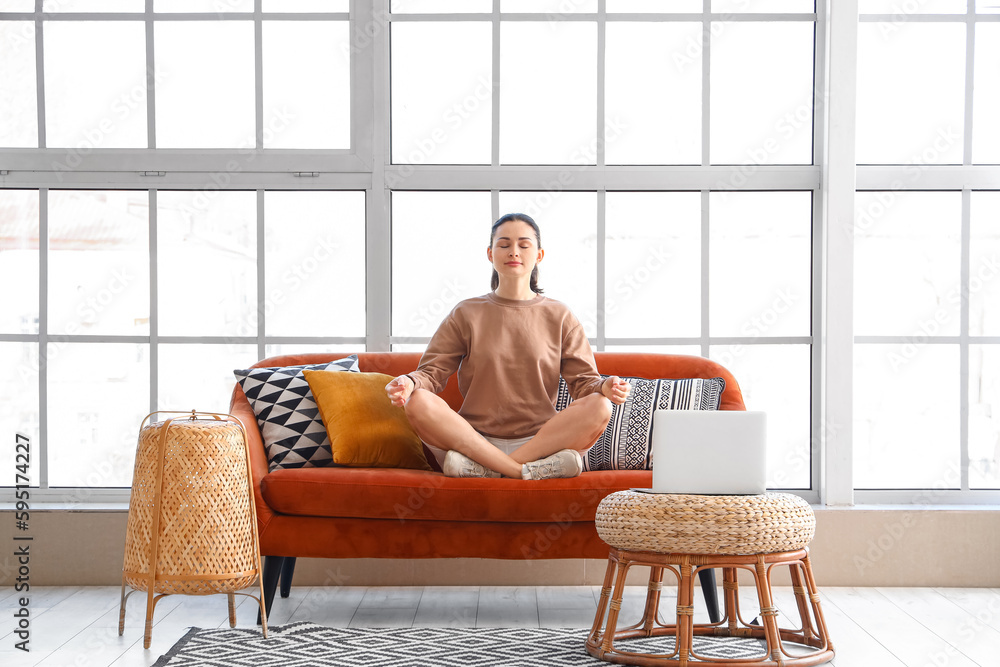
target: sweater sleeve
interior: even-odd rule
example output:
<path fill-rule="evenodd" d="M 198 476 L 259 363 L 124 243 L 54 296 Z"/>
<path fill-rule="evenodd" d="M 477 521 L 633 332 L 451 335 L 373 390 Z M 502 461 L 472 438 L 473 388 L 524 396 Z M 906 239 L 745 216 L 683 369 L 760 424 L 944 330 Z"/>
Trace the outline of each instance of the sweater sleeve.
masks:
<path fill-rule="evenodd" d="M 560 367 L 560 373 L 567 384 L 571 397 L 576 400 L 593 393 L 598 393 L 604 380 L 597 370 L 592 348 L 584 333 L 583 326 L 573 317 L 571 322 L 567 322 L 568 328 L 563 337 L 562 357 Z"/>
<path fill-rule="evenodd" d="M 439 394 L 445 387 L 450 376 L 456 372 L 468 351 L 468 341 L 454 309 L 440 325 L 430 341 L 420 360 L 417 370 L 408 374 L 414 382 L 414 390 L 422 388 Z"/>

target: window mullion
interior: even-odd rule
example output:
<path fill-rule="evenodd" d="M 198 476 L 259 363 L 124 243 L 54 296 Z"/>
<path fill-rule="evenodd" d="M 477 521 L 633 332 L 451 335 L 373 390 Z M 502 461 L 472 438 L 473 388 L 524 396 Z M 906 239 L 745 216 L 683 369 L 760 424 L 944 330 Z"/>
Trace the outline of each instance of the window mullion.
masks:
<path fill-rule="evenodd" d="M 967 23 L 966 50 L 965 75 L 965 83 L 963 153 L 963 165 L 972 165 L 973 109 L 973 103 L 975 55 L 975 0 L 969 0 L 966 17 Z"/>
<path fill-rule="evenodd" d="M 159 364 L 158 301 L 158 190 L 151 188 L 149 192 L 149 215 L 148 219 L 149 231 L 148 235 L 149 243 L 149 319 L 150 409 L 150 414 L 158 409 L 158 374 Z"/>
<path fill-rule="evenodd" d="M 153 0 L 145 0 L 145 16 L 144 27 L 146 39 L 145 55 L 146 59 L 146 79 L 147 145 L 149 149 L 156 149 L 155 98 L 156 91 L 155 86 L 155 35 L 153 16 Z"/>
<path fill-rule="evenodd" d="M 822 198 L 825 223 L 824 258 L 825 329 L 820 333 L 825 357 L 821 401 L 823 416 L 816 431 L 822 435 L 824 476 L 819 482 L 822 501 L 829 505 L 852 505 L 854 501 L 853 474 L 853 360 L 854 208 L 856 181 L 856 132 L 858 0 L 844 0 L 828 4 L 827 87 L 829 99 L 838 101 L 825 107 L 827 116 Z"/>
<path fill-rule="evenodd" d="M 711 119 L 710 115 L 711 105 L 710 65 L 711 51 L 711 22 L 710 18 L 711 6 L 711 0 L 704 0 L 702 23 L 702 43 L 701 47 L 702 63 L 702 89 L 701 93 L 702 105 L 701 152 L 701 166 L 707 166 L 711 164 L 710 153 L 710 139 Z"/>
<path fill-rule="evenodd" d="M 709 189 L 703 189 L 700 194 L 701 200 L 701 262 L 700 279 L 701 311 L 700 323 L 701 356 L 708 358 L 710 354 L 710 295 L 709 291 L 710 279 L 710 194 Z"/>
<path fill-rule="evenodd" d="M 262 50 L 262 14 L 261 10 L 262 0 L 255 0 L 253 18 L 254 24 L 255 94 L 255 145 L 257 150 L 263 149 L 264 124 L 263 115 L 263 73 Z"/>
<path fill-rule="evenodd" d="M 39 347 L 38 382 L 39 414 L 39 436 L 38 459 L 40 461 L 38 483 L 41 490 L 49 487 L 48 442 L 48 402 L 47 381 L 48 360 L 47 356 L 48 340 L 48 241 L 48 189 L 40 189 L 38 193 L 39 199 L 39 239 L 38 243 L 39 261 L 39 331 L 38 343 Z"/>
<path fill-rule="evenodd" d="M 500 120 L 500 64 L 501 42 L 500 0 L 494 0 L 492 18 L 492 33 L 493 37 L 492 50 L 492 74 L 491 109 L 492 113 L 491 142 L 491 166 L 495 167 L 499 166 L 500 140 L 499 124 Z"/>
<path fill-rule="evenodd" d="M 375 31 L 371 39 L 352 43 L 352 57 L 362 62 L 371 63 L 372 106 L 371 185 L 366 190 L 366 260 L 365 264 L 366 318 L 366 349 L 370 352 L 391 350 L 391 195 L 387 180 L 387 166 L 391 164 L 389 140 L 390 134 L 390 42 L 389 1 L 383 0 L 371 3 L 355 0 L 352 3 L 352 14 L 361 25 L 376 25 L 375 20 L 384 20 L 384 30 Z"/>
<path fill-rule="evenodd" d="M 971 259 L 971 190 L 967 188 L 962 191 L 961 248 L 960 271 L 960 309 L 959 328 L 960 363 L 959 382 L 960 410 L 959 414 L 960 424 L 960 487 L 963 492 L 968 492 L 970 487 L 969 421 L 970 415 L 970 393 L 969 388 L 970 366 L 970 297 L 968 287 L 970 283 Z M 970 97 L 967 93 L 967 105 Z"/>
<path fill-rule="evenodd" d="M 38 148 L 45 148 L 47 144 L 45 115 L 44 56 L 44 35 L 43 22 L 41 16 L 43 0 L 36 0 L 35 9 L 35 53 L 36 75 L 36 102 L 37 108 L 36 112 L 38 141 Z"/>

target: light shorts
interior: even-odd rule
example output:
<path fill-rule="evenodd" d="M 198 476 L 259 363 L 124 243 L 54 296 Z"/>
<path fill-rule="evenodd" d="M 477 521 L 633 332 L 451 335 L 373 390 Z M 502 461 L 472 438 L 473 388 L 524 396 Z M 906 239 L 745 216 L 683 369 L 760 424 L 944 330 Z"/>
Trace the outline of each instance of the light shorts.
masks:
<path fill-rule="evenodd" d="M 499 438 L 480 433 L 486 440 L 508 455 L 529 441 L 533 436 L 509 439 Z M 424 444 L 433 455 L 443 470 L 444 460 L 447 451 L 429 444 L 425 442 Z"/>

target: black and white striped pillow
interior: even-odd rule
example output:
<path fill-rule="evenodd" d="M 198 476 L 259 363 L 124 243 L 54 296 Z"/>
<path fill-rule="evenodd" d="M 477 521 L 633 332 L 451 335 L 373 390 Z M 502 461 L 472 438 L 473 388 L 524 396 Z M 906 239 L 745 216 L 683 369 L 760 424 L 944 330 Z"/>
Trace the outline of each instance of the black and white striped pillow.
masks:
<path fill-rule="evenodd" d="M 584 458 L 584 470 L 652 470 L 651 439 L 653 412 L 657 410 L 718 410 L 726 381 L 722 378 L 652 379 L 624 377 L 631 385 L 629 396 L 623 404 L 614 404 L 611 419 L 605 431 Z M 565 381 L 560 377 L 558 394 L 555 409 L 559 411 L 567 407 L 572 401 Z"/>

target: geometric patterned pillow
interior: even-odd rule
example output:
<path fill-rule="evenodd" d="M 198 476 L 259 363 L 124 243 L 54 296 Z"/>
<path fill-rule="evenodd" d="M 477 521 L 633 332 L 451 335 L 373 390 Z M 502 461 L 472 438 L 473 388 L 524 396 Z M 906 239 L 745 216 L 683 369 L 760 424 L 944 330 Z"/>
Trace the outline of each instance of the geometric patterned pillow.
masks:
<path fill-rule="evenodd" d="M 284 468 L 325 467 L 333 465 L 330 443 L 316 403 L 302 370 L 318 370 L 359 372 L 357 354 L 339 360 L 319 364 L 233 370 L 255 413 L 269 463 L 269 471 Z"/>
<path fill-rule="evenodd" d="M 660 409 L 683 410 L 718 410 L 725 384 L 724 378 L 654 379 L 624 377 L 631 385 L 630 395 L 623 404 L 613 404 L 613 413 L 608 426 L 597 442 L 584 457 L 584 470 L 652 470 L 651 439 L 653 411 Z M 566 383 L 560 378 L 556 407 L 557 412 L 572 403 Z"/>

